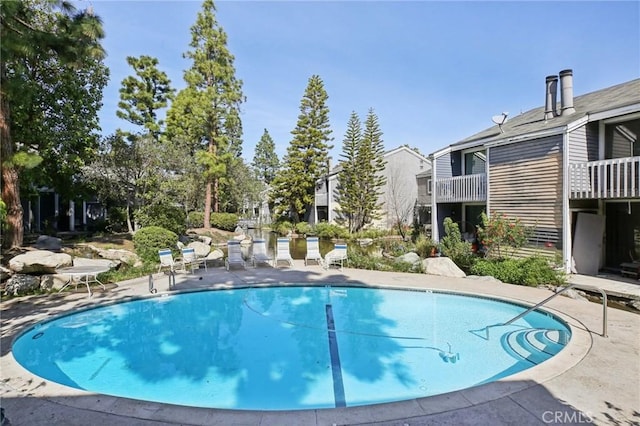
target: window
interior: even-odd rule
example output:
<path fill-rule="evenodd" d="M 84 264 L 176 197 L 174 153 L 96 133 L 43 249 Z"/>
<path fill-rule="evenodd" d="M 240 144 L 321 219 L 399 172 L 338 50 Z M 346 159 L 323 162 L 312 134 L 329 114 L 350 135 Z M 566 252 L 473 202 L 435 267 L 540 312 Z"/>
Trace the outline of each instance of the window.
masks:
<path fill-rule="evenodd" d="M 483 150 L 481 151 L 468 152 L 464 154 L 464 174 L 467 175 L 482 173 L 486 173 L 486 151 Z"/>
<path fill-rule="evenodd" d="M 427 195 L 431 195 L 432 193 L 432 178 L 428 178 L 427 181 L 426 189 Z"/>

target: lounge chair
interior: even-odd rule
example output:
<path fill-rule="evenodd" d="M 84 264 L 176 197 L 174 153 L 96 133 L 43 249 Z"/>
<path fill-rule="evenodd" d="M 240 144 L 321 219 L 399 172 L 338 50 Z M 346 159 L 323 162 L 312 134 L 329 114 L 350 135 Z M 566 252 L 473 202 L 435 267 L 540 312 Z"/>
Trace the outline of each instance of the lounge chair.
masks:
<path fill-rule="evenodd" d="M 163 268 L 167 269 L 168 268 L 171 272 L 175 272 L 175 264 L 172 252 L 170 249 L 162 249 L 158 250 L 160 262 L 158 270 L 158 274 Z"/>
<path fill-rule="evenodd" d="M 240 241 L 234 240 L 229 240 L 227 243 L 228 253 L 225 262 L 226 269 L 229 270 L 231 266 L 242 266 L 243 268 L 247 268 L 245 262 L 242 256 Z"/>
<path fill-rule="evenodd" d="M 334 249 L 329 252 L 325 255 L 324 262 L 324 268 L 327 269 L 332 265 L 339 265 L 341 271 L 345 262 L 348 261 L 347 252 L 347 244 L 334 244 Z"/>
<path fill-rule="evenodd" d="M 181 249 L 182 253 L 182 261 L 183 269 L 186 270 L 187 266 L 191 266 L 191 273 L 195 272 L 195 268 L 199 268 L 199 264 L 203 264 L 205 268 L 205 271 L 207 271 L 206 259 L 197 257 L 196 253 L 194 248 L 190 247 L 185 247 Z"/>
<path fill-rule="evenodd" d="M 278 262 L 288 262 L 289 266 L 293 266 L 293 260 L 290 253 L 289 244 L 289 238 L 278 238 L 277 241 L 276 251 L 276 255 L 274 259 L 274 267 L 278 266 Z"/>
<path fill-rule="evenodd" d="M 252 262 L 254 267 L 260 263 L 269 263 L 272 261 L 272 257 L 267 254 L 266 242 L 265 239 L 256 239 L 253 241 L 252 256 Z"/>
<path fill-rule="evenodd" d="M 323 265 L 322 264 L 323 259 L 320 253 L 319 246 L 319 237 L 306 237 L 306 243 L 307 245 L 305 259 L 305 267 L 309 261 L 316 261 L 319 265 Z"/>

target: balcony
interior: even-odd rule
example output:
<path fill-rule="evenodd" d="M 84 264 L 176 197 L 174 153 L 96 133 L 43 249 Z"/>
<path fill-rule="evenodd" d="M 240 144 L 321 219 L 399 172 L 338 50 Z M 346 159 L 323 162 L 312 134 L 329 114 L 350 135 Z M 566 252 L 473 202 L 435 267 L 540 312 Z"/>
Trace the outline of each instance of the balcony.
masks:
<path fill-rule="evenodd" d="M 437 179 L 435 185 L 435 195 L 437 203 L 464 202 L 481 202 L 486 201 L 487 193 L 487 178 L 485 172 L 479 174 L 465 175 L 442 179 Z"/>
<path fill-rule="evenodd" d="M 637 156 L 570 164 L 569 168 L 571 199 L 607 199 L 640 197 L 640 156 Z"/>

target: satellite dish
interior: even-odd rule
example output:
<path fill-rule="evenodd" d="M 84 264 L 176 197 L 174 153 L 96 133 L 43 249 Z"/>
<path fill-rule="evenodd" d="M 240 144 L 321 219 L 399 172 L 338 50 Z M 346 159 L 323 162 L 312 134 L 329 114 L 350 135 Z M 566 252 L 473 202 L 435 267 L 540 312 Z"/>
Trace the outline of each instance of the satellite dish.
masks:
<path fill-rule="evenodd" d="M 500 115 L 497 115 L 492 117 L 492 121 L 499 126 L 500 132 L 503 133 L 502 126 L 507 120 L 508 112 L 504 112 Z"/>
<path fill-rule="evenodd" d="M 508 112 L 504 112 L 500 115 L 497 115 L 492 117 L 492 121 L 499 126 L 505 123 L 507 119 L 507 117 L 509 113 Z"/>

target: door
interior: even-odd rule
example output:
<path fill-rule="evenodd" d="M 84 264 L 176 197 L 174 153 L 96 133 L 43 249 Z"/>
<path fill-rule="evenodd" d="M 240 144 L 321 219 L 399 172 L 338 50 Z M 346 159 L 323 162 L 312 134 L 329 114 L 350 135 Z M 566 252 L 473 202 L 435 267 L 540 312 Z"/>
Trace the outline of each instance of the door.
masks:
<path fill-rule="evenodd" d="M 605 226 L 605 216 L 579 212 L 577 218 L 572 254 L 575 264 L 575 268 L 577 273 L 588 275 L 596 275 L 600 268 L 600 262 L 602 250 L 602 245 Z"/>

